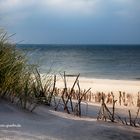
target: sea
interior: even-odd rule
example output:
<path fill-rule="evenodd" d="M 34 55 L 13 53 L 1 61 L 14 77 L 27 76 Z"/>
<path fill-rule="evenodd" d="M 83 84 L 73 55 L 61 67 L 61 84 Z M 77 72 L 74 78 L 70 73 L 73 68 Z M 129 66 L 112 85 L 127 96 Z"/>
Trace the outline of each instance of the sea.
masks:
<path fill-rule="evenodd" d="M 140 80 L 140 45 L 68 45 L 62 44 L 56 45 L 42 44 L 19 44 L 18 43 L 17 48 L 23 51 L 27 58 L 29 64 L 33 64 L 36 65 L 41 73 L 47 73 L 51 71 L 54 74 L 63 74 L 64 70 L 67 74 L 76 74 L 80 73 L 81 78 L 82 77 L 91 78 L 103 79 L 130 80 Z"/>

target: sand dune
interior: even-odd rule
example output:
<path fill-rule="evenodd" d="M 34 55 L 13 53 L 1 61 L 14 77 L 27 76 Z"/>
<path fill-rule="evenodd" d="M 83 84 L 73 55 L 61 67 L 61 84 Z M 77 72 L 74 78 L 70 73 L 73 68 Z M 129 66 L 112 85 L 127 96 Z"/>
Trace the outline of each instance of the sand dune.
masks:
<path fill-rule="evenodd" d="M 140 128 L 136 128 L 128 126 L 123 125 L 118 123 L 113 123 L 98 121 L 96 119 L 100 106 L 100 104 L 89 103 L 88 108 L 88 112 L 86 112 L 86 104 L 82 103 L 82 116 L 81 118 L 61 112 L 57 112 L 52 109 L 42 105 L 38 107 L 33 113 L 31 113 L 5 101 L 0 101 L 0 140 L 73 140 L 94 140 L 92 139 L 99 140 L 119 140 L 117 139 L 126 140 L 140 140 Z M 115 97 L 118 97 L 118 91 L 124 91 L 130 93 L 135 97 L 140 89 L 140 82 L 138 81 L 113 80 L 98 79 L 88 79 L 79 77 L 81 88 L 84 89 L 93 88 L 90 90 L 94 93 L 98 92 L 105 92 L 107 93 L 112 91 L 115 95 Z M 116 108 L 116 112 L 121 116 L 128 116 L 128 108 L 123 106 Z M 57 80 L 56 86 L 60 88 L 64 88 L 63 80 L 59 77 Z M 70 88 L 74 82 L 74 78 L 69 78 L 67 83 Z M 136 113 L 136 109 L 134 106 L 131 111 L 132 115 Z M 22 127 L 7 127 L 7 125 L 19 125 Z"/>
<path fill-rule="evenodd" d="M 103 122 L 97 122 L 95 118 L 95 115 L 98 109 L 98 107 L 92 106 L 92 112 L 94 112 L 90 118 L 88 117 L 83 117 L 81 118 L 75 117 L 62 112 L 57 112 L 50 109 L 45 106 L 40 106 L 32 113 L 29 112 L 16 107 L 16 106 L 10 103 L 8 103 L 4 101 L 0 101 L 0 124 L 19 124 L 22 126 L 18 128 L 11 127 L 13 128 L 10 128 L 0 127 L 0 139 L 3 140 L 73 140 L 94 140 L 92 139 L 99 140 L 119 140 L 117 139 L 126 140 L 139 140 L 140 138 L 140 129 L 132 127 L 121 125 L 122 124 Z"/>

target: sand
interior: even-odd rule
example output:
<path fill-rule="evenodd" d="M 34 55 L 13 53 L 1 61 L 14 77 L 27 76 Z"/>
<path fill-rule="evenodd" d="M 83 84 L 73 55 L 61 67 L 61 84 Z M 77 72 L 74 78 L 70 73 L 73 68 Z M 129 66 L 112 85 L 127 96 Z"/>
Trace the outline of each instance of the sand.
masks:
<path fill-rule="evenodd" d="M 96 120 L 98 112 L 100 108 L 100 104 L 88 103 L 88 111 L 87 108 L 86 103 L 82 103 L 82 116 L 81 118 L 71 115 L 64 113 L 65 112 L 54 111 L 54 109 L 43 105 L 37 107 L 33 113 L 31 113 L 18 107 L 13 104 L 0 100 L 0 140 L 116 140 L 120 139 L 121 140 L 140 140 L 140 128 L 136 128 L 128 126 L 123 125 L 120 123 L 112 123 L 100 121 Z M 80 77 L 80 85 L 82 89 L 86 89 L 91 88 L 91 91 L 95 93 L 99 91 L 107 93 L 112 91 L 115 95 L 115 97 L 118 97 L 118 91 L 124 91 L 133 95 L 133 97 L 137 97 L 137 94 L 140 90 L 140 81 L 115 80 L 99 79 L 88 79 Z M 128 107 L 118 106 L 116 109 L 116 113 L 123 117 L 128 115 Z M 57 80 L 56 86 L 63 89 L 64 85 L 63 80 L 59 77 Z M 73 82 L 74 82 L 74 78 L 68 78 L 68 87 L 71 87 Z M 131 110 L 132 114 L 136 114 L 137 109 L 135 105 Z M 12 127 L 6 128 L 7 125 L 11 126 L 18 125 L 22 127 Z M 5 127 L 1 126 L 5 125 Z"/>
<path fill-rule="evenodd" d="M 52 110 L 52 109 L 42 105 L 37 108 L 33 113 L 31 113 L 5 101 L 0 101 L 0 124 L 8 125 L 15 124 L 13 125 L 18 125 L 22 126 L 17 128 L 13 127 L 9 128 L 4 127 L 0 127 L 0 140 L 119 140 L 117 139 L 124 140 L 139 140 L 140 138 L 140 129 L 128 126 L 123 125 L 118 123 L 112 123 L 99 121 L 96 121 L 96 114 L 98 109 L 100 109 L 96 106 L 90 106 L 90 112 L 92 115 L 92 117 L 83 117 L 81 118 L 61 112 L 59 112 Z"/>
<path fill-rule="evenodd" d="M 79 77 L 80 86 L 82 90 L 91 88 L 91 92 L 94 94 L 96 94 L 98 92 L 102 92 L 106 94 L 113 92 L 115 99 L 119 101 L 119 91 L 123 92 L 121 93 L 125 92 L 126 95 L 129 94 L 132 96 L 134 105 L 136 107 L 137 102 L 138 94 L 140 91 L 140 81 L 136 80 L 115 80 L 105 79 L 101 79 L 89 78 Z M 57 78 L 56 87 L 63 89 L 64 87 L 64 82 L 62 78 L 58 76 Z M 70 88 L 71 88 L 74 82 L 75 78 L 76 77 L 68 77 L 67 80 L 67 87 Z M 78 89 L 77 85 L 76 84 L 75 89 Z"/>
<path fill-rule="evenodd" d="M 96 92 L 112 92 L 110 91 L 115 92 L 124 91 L 130 93 L 137 94 L 140 90 L 140 81 L 136 80 L 115 80 L 105 79 L 101 79 L 89 78 L 79 77 L 80 85 L 82 89 L 86 89 L 91 88 L 91 91 Z M 58 77 L 56 86 L 62 88 L 64 87 L 64 83 L 62 78 L 60 77 Z M 67 78 L 68 87 L 71 87 L 75 79 L 74 77 L 71 77 Z"/>

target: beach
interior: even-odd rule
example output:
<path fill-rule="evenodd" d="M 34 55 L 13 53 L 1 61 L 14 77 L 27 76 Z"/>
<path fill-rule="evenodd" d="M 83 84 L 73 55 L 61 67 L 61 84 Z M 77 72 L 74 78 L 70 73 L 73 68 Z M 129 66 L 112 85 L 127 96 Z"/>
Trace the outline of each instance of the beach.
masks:
<path fill-rule="evenodd" d="M 32 113 L 4 100 L 0 100 L 0 139 L 11 140 L 25 140 L 23 139 L 30 140 L 72 140 L 70 139 L 79 140 L 91 140 L 95 139 L 100 140 L 113 140 L 111 139 L 117 140 L 120 138 L 123 140 L 127 139 L 130 140 L 140 140 L 140 128 L 134 127 L 129 126 L 122 124 L 120 120 L 117 123 L 105 122 L 101 120 L 99 122 L 97 119 L 98 114 L 101 107 L 101 102 L 89 101 L 85 101 L 83 100 L 81 105 L 82 109 L 82 116 L 78 117 L 72 114 L 68 114 L 61 109 L 60 108 L 56 111 L 54 111 L 54 106 L 49 107 L 45 105 L 39 105 Z M 102 79 L 98 79 L 79 77 L 79 83 L 82 91 L 91 88 L 91 93 L 95 94 L 99 92 L 107 94 L 112 92 L 117 100 L 119 100 L 119 93 L 120 91 L 131 94 L 133 97 L 134 105 L 130 106 L 118 105 L 120 104 L 116 103 L 115 113 L 123 118 L 128 118 L 128 109 L 131 113 L 133 119 L 136 115 L 138 108 L 136 105 L 137 97 L 140 87 L 140 82 L 131 80 L 116 80 Z M 64 84 L 63 78 L 57 75 L 56 82 L 56 88 L 63 90 Z M 77 77 L 66 77 L 67 84 L 67 88 L 71 88 L 76 78 Z M 107 104 L 110 110 L 112 108 L 112 104 Z M 78 89 L 76 84 L 74 90 Z M 74 104 L 77 101 L 73 101 Z"/>
<path fill-rule="evenodd" d="M 123 140 L 127 139 L 130 140 L 140 140 L 140 128 L 133 127 L 122 124 L 119 120 L 118 123 L 114 123 L 101 121 L 97 121 L 97 117 L 102 103 L 96 103 L 93 101 L 87 102 L 83 101 L 81 105 L 82 109 L 82 116 L 78 117 L 72 114 L 68 114 L 61 109 L 55 111 L 53 106 L 49 107 L 45 105 L 39 105 L 32 113 L 4 100 L 0 100 L 0 139 L 11 140 L 25 140 L 23 139 L 30 140 L 72 140 L 70 139 L 78 140 L 91 140 L 95 139 L 100 140 L 113 140 L 111 139 L 117 140 L 120 138 Z M 118 80 L 100 79 L 96 79 L 79 77 L 79 83 L 82 90 L 90 88 L 92 93 L 95 94 L 99 92 L 108 93 L 113 92 L 115 98 L 119 99 L 119 91 L 123 91 L 132 95 L 136 102 L 138 91 L 139 93 L 140 81 L 124 80 Z M 137 108 L 136 103 L 132 106 L 120 106 L 117 102 L 115 112 L 118 115 L 123 118 L 128 118 L 128 110 L 132 111 L 131 112 L 132 118 L 136 116 Z M 57 88 L 62 89 L 64 88 L 64 82 L 61 76 L 57 76 L 56 85 Z M 74 82 L 76 77 L 68 77 L 67 80 L 67 88 L 71 88 Z M 113 104 L 106 104 L 111 109 Z"/>
<path fill-rule="evenodd" d="M 90 90 L 91 92 L 89 93 L 93 95 L 92 96 L 98 93 L 102 93 L 102 92 L 107 95 L 113 93 L 114 96 L 117 101 L 117 105 L 119 104 L 118 102 L 120 94 L 121 92 L 121 94 L 125 93 L 125 96 L 130 95 L 132 97 L 133 101 L 133 105 L 131 105 L 131 107 L 136 107 L 137 105 L 138 94 L 140 91 L 140 81 L 136 80 L 119 80 L 103 79 L 99 79 L 89 78 L 79 77 L 79 84 L 81 88 L 81 90 L 89 90 L 87 89 L 91 88 Z M 56 82 L 56 87 L 62 89 L 64 88 L 64 81 L 61 76 L 60 78 L 59 75 Z M 76 78 L 77 77 L 68 77 L 67 80 L 67 87 L 70 88 L 71 88 Z M 76 84 L 75 86 L 75 90 L 78 90 L 78 86 Z M 94 102 L 94 99 L 92 99 L 90 100 Z M 130 107 L 130 105 L 128 106 Z"/>
<path fill-rule="evenodd" d="M 19 108 L 13 104 L 5 101 L 0 101 L 0 126 L 4 125 L 2 126 L 4 127 L 0 127 L 0 140 L 55 140 L 72 140 L 70 139 L 77 140 L 94 140 L 92 139 L 99 140 L 119 140 L 117 139 L 126 140 L 139 140 L 140 138 L 140 129 L 134 127 L 126 126 L 120 123 L 114 123 L 99 121 L 96 119 L 99 108 L 99 106 L 95 106 L 93 105 L 89 106 L 89 112 L 91 113 L 91 117 L 87 117 L 89 116 L 79 118 L 70 114 L 67 114 L 63 112 L 55 111 L 51 108 L 43 105 L 37 107 L 35 111 L 32 113 L 26 110 Z M 18 126 L 20 127 L 15 127 Z"/>
<path fill-rule="evenodd" d="M 79 77 L 79 81 L 82 89 L 86 89 L 91 88 L 91 91 L 94 92 L 119 92 L 119 91 L 131 93 L 135 95 L 140 91 L 140 81 L 136 80 L 119 80 L 105 79 L 101 79 L 89 78 Z M 64 82 L 62 78 L 60 77 L 58 77 L 58 79 L 56 83 L 57 83 L 56 86 L 60 88 L 63 88 L 64 86 Z M 74 82 L 76 78 L 72 77 L 68 77 L 67 80 L 68 87 L 72 87 L 72 85 Z"/>

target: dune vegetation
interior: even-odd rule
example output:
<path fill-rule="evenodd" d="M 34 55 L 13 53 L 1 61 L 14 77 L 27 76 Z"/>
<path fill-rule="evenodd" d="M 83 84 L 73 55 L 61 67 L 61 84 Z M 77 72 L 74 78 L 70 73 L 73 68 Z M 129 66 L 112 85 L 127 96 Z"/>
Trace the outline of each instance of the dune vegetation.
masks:
<path fill-rule="evenodd" d="M 41 77 L 38 71 L 34 65 L 29 65 L 27 60 L 25 56 L 21 51 L 16 48 L 16 44 L 11 43 L 8 39 L 9 37 L 7 33 L 5 32 L 0 32 L 0 98 L 3 98 L 11 101 L 12 102 L 17 104 L 26 109 L 28 109 L 32 112 L 40 101 L 45 99 L 46 101 L 47 99 L 46 95 L 45 97 L 45 93 L 51 86 L 51 76 L 50 76 L 46 78 L 46 82 L 43 86 Z"/>

